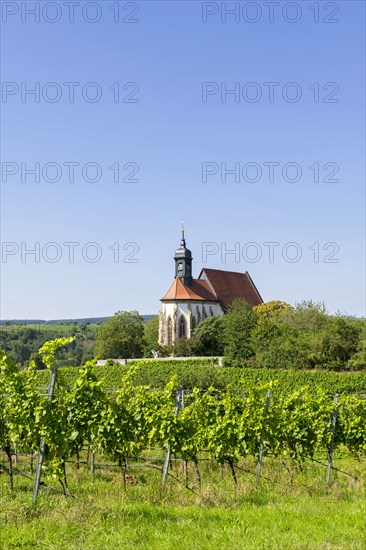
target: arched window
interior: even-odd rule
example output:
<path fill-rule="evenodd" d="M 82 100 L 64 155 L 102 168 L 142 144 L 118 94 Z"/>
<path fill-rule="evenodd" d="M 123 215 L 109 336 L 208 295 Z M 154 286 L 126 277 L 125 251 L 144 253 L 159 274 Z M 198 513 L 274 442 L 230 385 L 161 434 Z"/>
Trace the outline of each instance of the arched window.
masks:
<path fill-rule="evenodd" d="M 191 322 L 191 332 L 193 332 L 196 327 L 196 318 L 193 316 L 192 315 Z"/>
<path fill-rule="evenodd" d="M 163 319 L 161 315 L 160 317 L 160 321 L 159 325 L 160 331 L 160 342 L 164 343 L 165 342 L 165 338 L 166 326 L 164 321 L 164 317 Z"/>
<path fill-rule="evenodd" d="M 197 323 L 198 325 L 201 321 L 201 314 L 199 309 L 197 307 Z"/>
<path fill-rule="evenodd" d="M 167 322 L 167 344 L 171 346 L 172 344 L 172 320 L 170 316 L 169 315 Z"/>
<path fill-rule="evenodd" d="M 209 308 L 210 316 L 213 316 L 214 315 L 213 310 L 211 305 Z"/>
<path fill-rule="evenodd" d="M 179 329 L 178 334 L 179 332 L 179 338 L 183 338 L 186 337 L 186 322 L 184 316 L 182 315 L 179 320 Z"/>
<path fill-rule="evenodd" d="M 205 320 L 207 317 L 207 315 L 205 307 L 203 306 L 202 316 L 202 320 Z"/>

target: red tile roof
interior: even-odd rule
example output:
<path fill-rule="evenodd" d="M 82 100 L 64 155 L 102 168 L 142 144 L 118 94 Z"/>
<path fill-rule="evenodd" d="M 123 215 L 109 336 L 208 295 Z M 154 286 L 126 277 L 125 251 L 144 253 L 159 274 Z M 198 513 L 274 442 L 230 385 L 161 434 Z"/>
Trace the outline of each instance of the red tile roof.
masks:
<path fill-rule="evenodd" d="M 203 268 L 198 279 L 192 279 L 192 286 L 186 286 L 180 278 L 175 278 L 167 293 L 161 299 L 162 301 L 181 300 L 189 300 L 210 301 L 219 302 L 223 309 L 226 310 L 234 299 L 241 298 L 247 301 L 251 306 L 255 306 L 264 303 L 248 272 L 244 273 L 240 273 L 220 270 Z"/>
<path fill-rule="evenodd" d="M 234 299 L 241 298 L 247 301 L 251 306 L 255 306 L 264 303 L 248 272 L 242 273 L 203 268 L 198 279 L 208 282 L 210 288 L 216 296 L 225 311 Z"/>
<path fill-rule="evenodd" d="M 212 301 L 217 301 L 215 294 L 211 291 L 207 282 L 203 280 L 199 279 L 192 279 L 192 286 L 186 286 L 180 278 L 175 278 L 171 286 L 168 291 L 160 300 L 189 300 Z"/>

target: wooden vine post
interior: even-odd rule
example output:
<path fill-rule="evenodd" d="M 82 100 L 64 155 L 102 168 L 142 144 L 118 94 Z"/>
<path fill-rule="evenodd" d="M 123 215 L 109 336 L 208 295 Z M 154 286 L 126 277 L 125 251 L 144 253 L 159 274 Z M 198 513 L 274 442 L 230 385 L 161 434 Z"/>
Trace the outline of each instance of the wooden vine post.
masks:
<path fill-rule="evenodd" d="M 167 451 L 163 467 L 162 476 L 162 486 L 164 486 L 166 479 L 168 471 L 171 454 L 171 448 L 170 444 L 168 444 L 167 449 Z M 174 411 L 174 415 L 177 416 L 178 414 L 181 398 L 182 393 L 182 389 L 180 388 L 179 387 L 176 397 L 176 399 Z"/>
<path fill-rule="evenodd" d="M 330 443 L 328 451 L 328 461 L 326 477 L 326 482 L 329 483 L 330 481 L 330 477 L 332 466 L 333 456 L 333 452 L 335 433 L 337 417 L 337 408 L 339 395 L 336 392 L 334 400 L 335 405 L 333 413 L 331 430 L 332 430 L 331 440 Z"/>
<path fill-rule="evenodd" d="M 258 485 L 260 480 L 262 464 L 263 459 L 264 441 L 264 429 L 261 438 L 259 453 L 257 466 L 256 477 L 256 483 L 258 487 Z M 265 427 L 267 420 L 267 415 L 269 408 L 270 400 L 270 396 L 271 390 L 269 389 L 267 393 L 266 398 L 265 408 L 266 418 L 264 419 L 263 428 Z"/>
<path fill-rule="evenodd" d="M 32 502 L 35 503 L 38 495 L 41 477 L 42 466 L 44 458 L 45 448 L 45 443 L 43 437 L 40 443 L 40 447 L 38 460 L 35 479 L 34 483 L 33 494 Z M 53 396 L 57 377 L 58 366 L 55 363 L 52 367 L 52 371 L 48 391 L 48 399 L 51 400 Z"/>

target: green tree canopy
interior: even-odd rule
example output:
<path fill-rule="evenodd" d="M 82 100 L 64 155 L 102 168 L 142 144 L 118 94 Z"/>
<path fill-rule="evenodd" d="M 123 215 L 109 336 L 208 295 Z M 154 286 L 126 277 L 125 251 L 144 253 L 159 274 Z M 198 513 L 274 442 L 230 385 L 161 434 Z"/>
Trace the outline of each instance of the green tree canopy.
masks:
<path fill-rule="evenodd" d="M 160 347 L 158 343 L 159 329 L 159 316 L 155 316 L 150 319 L 146 322 L 144 326 L 145 352 L 145 356 L 151 356 L 151 350 L 158 350 Z"/>
<path fill-rule="evenodd" d="M 111 358 L 128 358 L 141 357 L 143 352 L 144 344 L 144 332 L 143 319 L 137 311 L 118 311 L 104 324 L 99 326 L 96 338 L 95 353 L 98 357 L 106 359 Z"/>
<path fill-rule="evenodd" d="M 357 349 L 356 353 L 352 355 L 347 364 L 347 367 L 352 370 L 361 370 L 366 368 L 366 323 L 364 319 L 363 322 L 357 322 L 357 324 L 360 328 L 359 341 L 358 339 Z"/>
<path fill-rule="evenodd" d="M 251 306 L 245 300 L 238 299 L 233 301 L 224 317 L 224 329 L 225 351 L 225 355 L 228 360 L 232 362 L 241 362 L 241 364 L 253 356 L 254 351 L 251 334 L 257 323 L 257 315 Z"/>
<path fill-rule="evenodd" d="M 329 315 L 323 304 L 310 301 L 298 303 L 294 309 L 290 306 L 285 307 L 283 303 L 277 302 L 268 303 L 254 308 L 259 316 L 257 325 L 252 333 L 252 340 L 256 356 L 250 361 L 253 365 L 266 367 L 279 368 L 283 367 L 292 368 L 310 368 L 339 369 L 346 368 L 347 363 L 360 347 L 359 342 L 362 321 L 353 318 L 340 315 Z M 350 362 L 349 368 L 358 368 Z"/>
<path fill-rule="evenodd" d="M 194 332 L 196 354 L 200 355 L 215 356 L 223 355 L 224 351 L 224 317 L 213 316 L 207 318 L 198 325 Z"/>

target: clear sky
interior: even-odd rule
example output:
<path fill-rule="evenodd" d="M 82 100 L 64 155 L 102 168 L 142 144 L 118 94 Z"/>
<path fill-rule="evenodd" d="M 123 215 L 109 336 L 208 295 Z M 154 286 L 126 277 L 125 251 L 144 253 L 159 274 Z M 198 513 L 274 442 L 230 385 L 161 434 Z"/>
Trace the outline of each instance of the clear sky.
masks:
<path fill-rule="evenodd" d="M 365 5 L 363 1 L 315 2 L 244 2 L 152 1 L 129 2 L 106 0 L 98 2 L 2 2 L 2 197 L 1 318 L 36 318 L 49 319 L 112 315 L 115 311 L 136 309 L 145 314 L 158 313 L 160 299 L 172 282 L 174 272 L 173 257 L 180 240 L 180 220 L 184 218 L 187 243 L 193 254 L 194 276 L 204 267 L 249 272 L 265 301 L 279 299 L 294 303 L 306 299 L 324 302 L 329 310 L 364 316 L 365 239 L 364 155 L 365 143 Z"/>

